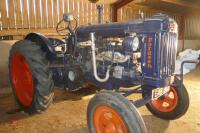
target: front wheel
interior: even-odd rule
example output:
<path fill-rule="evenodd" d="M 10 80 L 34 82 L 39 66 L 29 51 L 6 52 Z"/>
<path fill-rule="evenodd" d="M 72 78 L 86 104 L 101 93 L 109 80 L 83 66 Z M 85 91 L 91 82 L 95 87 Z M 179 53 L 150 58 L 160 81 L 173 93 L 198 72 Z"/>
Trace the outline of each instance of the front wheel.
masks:
<path fill-rule="evenodd" d="M 146 128 L 143 120 L 141 116 L 134 105 L 131 103 L 121 95 L 115 92 L 99 92 L 94 98 L 93 97 L 89 103 L 87 111 L 87 120 L 89 128 L 90 133 L 147 133 Z"/>
<path fill-rule="evenodd" d="M 152 101 L 146 104 L 147 109 L 153 114 L 158 117 L 164 119 L 170 120 L 177 119 L 184 115 L 187 111 L 189 106 L 189 96 L 187 91 L 184 85 L 180 86 L 175 86 L 171 85 L 170 88 L 169 92 L 162 96 L 156 100 L 152 100 Z M 175 84 L 177 84 L 179 81 L 176 77 L 174 83 Z M 143 92 L 143 97 L 145 94 L 143 90 Z M 143 89 L 145 89 L 144 87 Z"/>

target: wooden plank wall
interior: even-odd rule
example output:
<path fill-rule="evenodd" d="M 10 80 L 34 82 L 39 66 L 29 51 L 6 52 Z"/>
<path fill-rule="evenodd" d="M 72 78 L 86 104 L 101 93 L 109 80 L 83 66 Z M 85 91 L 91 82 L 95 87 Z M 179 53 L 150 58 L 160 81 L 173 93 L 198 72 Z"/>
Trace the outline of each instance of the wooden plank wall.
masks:
<path fill-rule="evenodd" d="M 2 24 L 0 22 L 0 36 L 9 35 L 19 36 L 23 36 L 30 32 L 39 32 L 46 35 L 51 36 L 57 35 L 55 28 L 57 24 L 62 18 L 63 13 L 68 12 L 72 13 L 78 20 L 78 25 L 85 25 L 89 23 L 96 24 L 98 15 L 96 7 L 98 5 L 90 3 L 88 0 L 0 0 L 0 21 L 2 21 Z M 165 13 L 167 12 L 156 10 L 146 6 L 142 6 L 131 4 L 132 5 L 127 5 L 122 8 L 118 10 L 118 21 L 121 22 L 137 19 L 139 10 L 144 11 L 144 17 L 146 18 L 150 17 L 154 14 L 160 12 Z M 111 21 L 111 9 L 109 4 L 104 0 L 104 13 L 103 17 L 104 21 Z M 176 14 L 172 14 L 166 13 L 173 17 L 179 24 L 180 17 Z M 62 25 L 63 27 L 66 25 Z M 2 29 L 1 26 L 2 25 Z"/>
<path fill-rule="evenodd" d="M 199 40 L 200 38 L 200 14 L 187 14 L 185 17 L 185 31 L 184 35 L 185 39 L 190 40 Z"/>
<path fill-rule="evenodd" d="M 134 4 L 130 4 L 132 5 L 127 5 L 123 7 L 118 10 L 118 21 L 121 22 L 129 21 L 134 20 L 139 18 L 139 12 L 143 12 L 144 14 L 144 18 L 149 18 L 153 16 L 154 14 L 159 13 L 167 14 L 168 15 L 176 21 L 179 26 L 181 25 L 180 21 L 181 17 L 180 14 L 176 14 L 172 13 L 159 10 L 151 8 L 151 7 L 146 6 L 142 6 Z M 179 28 L 179 33 L 183 32 L 180 30 L 183 30 Z M 179 35 L 181 35 L 180 33 Z"/>
<path fill-rule="evenodd" d="M 55 28 L 57 24 L 62 18 L 63 13 L 68 12 L 72 13 L 78 20 L 78 24 L 81 25 L 90 23 L 94 24 L 97 23 L 97 17 L 98 15 L 96 7 L 98 5 L 88 2 L 88 0 L 1 0 L 0 3 L 0 21 L 2 21 L 0 35 L 19 34 L 26 34 L 27 32 L 34 31 L 47 31 L 48 34 L 49 32 L 50 31 L 55 32 Z M 110 5 L 106 4 L 104 4 L 104 13 L 103 17 L 104 21 L 110 21 Z"/>
<path fill-rule="evenodd" d="M 121 22 L 128 21 L 136 19 L 140 18 L 139 17 L 139 11 L 143 12 L 144 14 L 144 18 L 149 18 L 153 16 L 154 14 L 159 13 L 163 13 L 168 15 L 177 21 L 178 25 L 180 21 L 180 14 L 173 14 L 169 12 L 165 12 L 160 10 L 154 9 L 147 6 L 143 6 L 132 4 L 130 5 L 128 5 L 123 7 L 118 10 L 118 21 Z"/>

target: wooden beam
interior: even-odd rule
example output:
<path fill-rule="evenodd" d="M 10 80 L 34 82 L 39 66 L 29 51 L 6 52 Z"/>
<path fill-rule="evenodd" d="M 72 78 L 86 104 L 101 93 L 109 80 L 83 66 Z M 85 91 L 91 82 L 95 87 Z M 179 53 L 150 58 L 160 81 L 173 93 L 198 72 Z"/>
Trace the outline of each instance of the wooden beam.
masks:
<path fill-rule="evenodd" d="M 112 20 L 113 22 L 117 22 L 117 13 L 118 9 L 124 6 L 133 1 L 135 0 L 118 0 L 118 1 L 111 5 L 112 11 Z"/>
<path fill-rule="evenodd" d="M 193 3 L 188 1 L 178 0 L 162 0 L 160 1 L 165 2 L 173 4 L 180 6 L 191 8 L 196 9 L 200 9 L 200 5 L 197 3 Z"/>
<path fill-rule="evenodd" d="M 29 33 L 33 32 L 37 32 L 47 36 L 59 36 L 57 32 L 54 30 L 50 29 L 46 30 L 48 29 L 40 29 L 34 30 L 36 29 L 29 29 L 31 30 L 27 29 L 21 29 L 19 30 L 11 29 L 9 30 L 4 30 L 0 32 L 0 36 L 10 36 L 8 35 L 13 36 L 24 36 L 28 34 Z"/>
<path fill-rule="evenodd" d="M 119 9 L 120 8 L 124 6 L 133 1 L 135 0 L 119 0 L 113 4 L 115 7 Z"/>

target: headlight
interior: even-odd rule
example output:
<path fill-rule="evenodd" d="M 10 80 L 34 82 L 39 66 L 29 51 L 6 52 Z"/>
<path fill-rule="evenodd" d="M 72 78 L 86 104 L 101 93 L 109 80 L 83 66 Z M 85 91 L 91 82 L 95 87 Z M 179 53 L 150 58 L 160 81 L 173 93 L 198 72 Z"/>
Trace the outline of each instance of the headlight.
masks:
<path fill-rule="evenodd" d="M 133 52 L 138 50 L 139 46 L 139 38 L 136 36 L 128 36 L 127 38 L 126 36 L 122 43 L 122 46 L 125 51 L 129 52 Z"/>

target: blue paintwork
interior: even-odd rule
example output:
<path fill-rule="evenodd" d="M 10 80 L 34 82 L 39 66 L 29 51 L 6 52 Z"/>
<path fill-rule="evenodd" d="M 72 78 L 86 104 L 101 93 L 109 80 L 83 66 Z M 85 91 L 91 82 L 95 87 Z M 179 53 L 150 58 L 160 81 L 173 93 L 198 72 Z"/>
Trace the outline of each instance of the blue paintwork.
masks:
<path fill-rule="evenodd" d="M 56 53 L 53 47 L 53 44 L 51 40 L 39 33 L 30 33 L 23 39 L 29 40 L 36 43 L 37 44 L 42 46 L 42 50 L 43 50 L 47 53 L 47 57 L 51 60 L 54 60 L 56 56 Z"/>
<path fill-rule="evenodd" d="M 84 73 L 84 78 L 79 82 L 78 87 L 85 82 L 90 81 L 95 85 L 101 88 L 112 90 L 117 90 L 121 87 L 130 87 L 136 85 L 148 86 L 144 89 L 150 90 L 159 87 L 163 87 L 169 85 L 169 77 L 172 75 L 173 71 L 167 74 L 160 71 L 170 66 L 165 63 L 168 58 L 161 59 L 163 55 L 161 55 L 161 48 L 163 44 L 159 41 L 164 34 L 169 32 L 169 17 L 165 15 L 158 15 L 149 19 L 141 20 L 137 20 L 128 22 L 120 23 L 114 23 L 94 25 L 85 26 L 81 26 L 74 32 L 76 33 L 71 35 L 66 41 L 68 45 L 68 53 L 66 53 L 64 58 L 55 58 L 54 61 L 67 66 L 68 67 L 61 69 L 63 77 L 59 77 L 55 76 L 54 81 L 56 86 L 63 84 L 68 88 L 74 89 L 78 86 L 65 82 L 66 77 L 67 73 L 67 68 L 79 67 L 84 70 L 86 69 L 84 60 L 88 55 L 88 50 L 84 49 L 78 49 L 77 48 L 75 52 L 76 38 L 80 42 L 87 41 L 89 40 L 89 36 L 91 32 L 95 32 L 95 36 L 108 37 L 126 37 L 127 34 L 132 32 L 136 33 L 141 38 L 140 45 L 141 54 L 142 74 L 140 75 L 136 75 L 133 77 L 124 76 L 120 79 L 115 79 L 117 78 L 112 77 L 106 82 L 102 83 L 98 82 L 94 77 L 92 71 Z M 53 51 L 52 46 L 53 44 L 51 40 L 43 37 L 36 34 L 31 34 L 25 38 L 40 43 L 42 42 L 46 49 L 49 55 L 54 55 L 55 51 Z M 150 51 L 151 53 L 151 60 L 152 68 L 147 67 L 147 62 L 148 54 L 147 56 L 148 46 L 148 40 L 149 36 L 152 40 L 152 47 Z M 134 65 L 131 60 L 119 65 L 123 66 L 126 70 L 130 70 Z M 102 66 L 98 66 L 98 74 L 104 78 L 106 71 Z M 83 58 L 83 62 L 76 60 L 72 59 L 71 56 L 77 54 L 75 53 L 79 53 Z M 175 46 L 171 46 L 170 50 L 173 55 L 174 59 L 176 55 L 176 51 Z M 118 49 L 121 53 L 126 54 L 131 51 L 125 51 Z M 52 68 L 53 72 L 57 71 L 59 68 Z M 108 49 L 113 49 L 111 45 Z M 164 62 L 162 66 L 161 67 L 161 62 Z M 167 44 L 165 47 L 168 48 Z M 38 42 L 37 40 L 41 40 Z"/>
<path fill-rule="evenodd" d="M 103 36 L 107 37 L 108 36 L 112 37 L 119 36 L 119 37 L 126 36 L 127 33 L 133 32 L 137 33 L 137 35 L 144 37 L 144 42 L 142 42 L 141 46 L 142 56 L 141 60 L 142 66 L 142 74 L 143 75 L 132 78 L 128 77 L 124 77 L 120 80 L 112 78 L 107 82 L 105 83 L 100 83 L 96 81 L 93 77 L 92 73 L 88 74 L 89 75 L 87 79 L 93 82 L 98 86 L 102 88 L 111 89 L 117 89 L 120 87 L 130 87 L 134 85 L 135 84 L 139 84 L 151 86 L 147 88 L 150 88 L 162 87 L 166 86 L 170 84 L 170 78 L 169 78 L 173 72 L 167 75 L 163 76 L 161 76 L 160 70 L 167 66 L 167 64 L 164 64 L 161 69 L 160 63 L 161 63 L 160 59 L 162 55 L 160 55 L 160 51 L 161 51 L 159 41 L 162 38 L 158 35 L 162 35 L 169 32 L 169 22 L 170 24 L 169 17 L 168 17 L 164 15 L 157 15 L 150 19 L 149 19 L 134 21 L 126 23 L 119 23 L 103 24 L 99 25 L 83 26 L 78 28 L 77 31 L 78 40 L 80 41 L 84 41 L 88 39 L 89 37 L 89 33 L 94 32 L 96 36 Z M 151 59 L 152 64 L 152 68 L 147 68 L 147 50 L 148 40 L 149 36 L 152 40 Z M 134 64 L 122 64 L 125 68 L 129 68 Z M 173 53 L 176 53 L 175 45 L 174 47 L 170 49 Z M 124 54 L 127 51 L 123 51 Z M 105 72 L 102 74 L 105 75 Z M 103 72 L 99 72 L 99 74 L 101 73 Z"/>
<path fill-rule="evenodd" d="M 77 36 L 79 41 L 84 41 L 88 39 L 89 39 L 89 34 L 92 32 L 94 32 L 96 36 L 111 37 L 115 37 L 117 36 L 122 37 L 126 36 L 126 34 L 131 32 L 138 33 L 156 33 L 161 32 L 168 31 L 169 17 L 165 15 L 162 14 L 162 15 L 155 16 L 149 19 L 141 20 L 137 20 L 126 22 L 121 22 L 123 23 L 118 22 L 106 24 L 91 25 L 87 26 L 82 26 L 78 27 L 77 31 Z"/>

